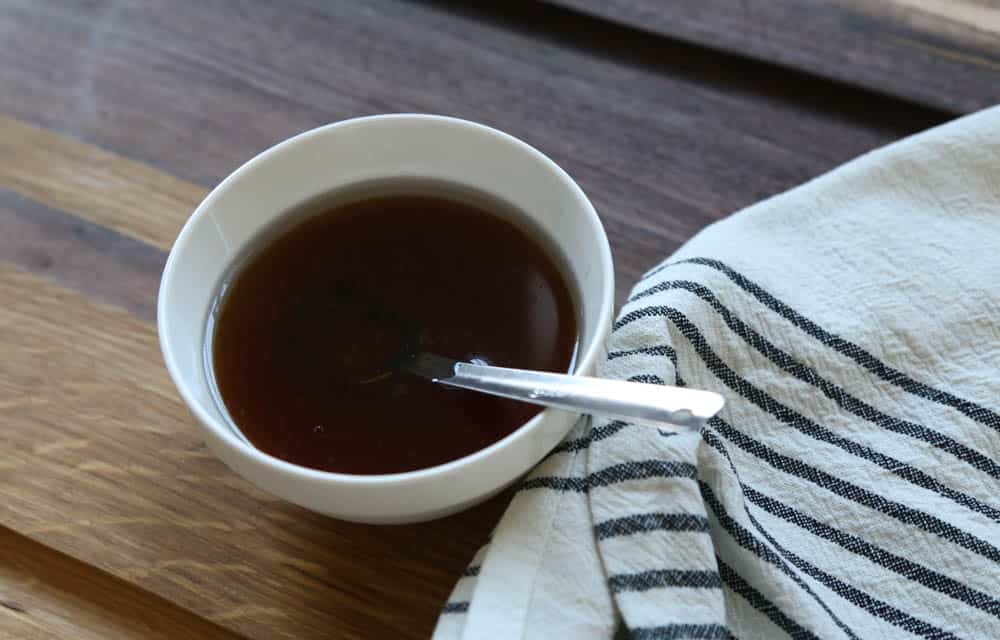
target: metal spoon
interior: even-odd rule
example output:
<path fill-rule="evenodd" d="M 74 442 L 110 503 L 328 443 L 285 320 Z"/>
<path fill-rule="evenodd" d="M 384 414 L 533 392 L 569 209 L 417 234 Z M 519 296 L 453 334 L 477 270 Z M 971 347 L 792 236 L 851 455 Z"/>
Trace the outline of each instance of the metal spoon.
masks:
<path fill-rule="evenodd" d="M 475 363 L 461 362 L 433 354 L 419 352 L 401 366 L 405 370 L 439 384 L 482 392 L 544 406 L 625 420 L 635 423 L 661 425 L 665 423 L 698 429 L 722 409 L 725 401 L 721 395 L 708 391 L 670 386 L 506 368 Z"/>
<path fill-rule="evenodd" d="M 420 351 L 416 328 L 397 313 L 356 295 L 342 294 L 331 300 L 339 311 L 328 324 L 330 375 L 350 384 L 374 384 L 403 372 L 417 375 L 439 384 L 466 389 L 549 407 L 655 425 L 669 424 L 697 428 L 720 411 L 725 403 L 723 397 L 717 393 L 695 389 L 499 367 L 479 362 L 461 362 L 436 354 Z"/>

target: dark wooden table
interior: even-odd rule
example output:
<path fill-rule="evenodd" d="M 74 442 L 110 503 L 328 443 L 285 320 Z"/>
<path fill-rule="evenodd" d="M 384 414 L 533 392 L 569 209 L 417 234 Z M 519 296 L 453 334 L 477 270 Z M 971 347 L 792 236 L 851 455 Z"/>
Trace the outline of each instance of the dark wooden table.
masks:
<path fill-rule="evenodd" d="M 159 273 L 175 233 L 206 190 L 253 154 L 303 129 L 357 115 L 404 111 L 443 113 L 481 121 L 519 136 L 549 154 L 578 180 L 602 214 L 615 254 L 619 302 L 635 278 L 704 226 L 746 205 L 796 185 L 871 149 L 1000 99 L 1000 6 L 987 0 L 781 0 L 751 4 L 732 0 L 555 0 L 503 9 L 468 3 L 224 0 L 0 0 L 0 638 L 326 638 L 427 637 L 448 589 L 505 506 L 505 496 L 450 519 L 416 526 L 380 528 L 334 522 L 276 500 L 244 483 L 208 453 L 161 367 L 153 316 Z"/>

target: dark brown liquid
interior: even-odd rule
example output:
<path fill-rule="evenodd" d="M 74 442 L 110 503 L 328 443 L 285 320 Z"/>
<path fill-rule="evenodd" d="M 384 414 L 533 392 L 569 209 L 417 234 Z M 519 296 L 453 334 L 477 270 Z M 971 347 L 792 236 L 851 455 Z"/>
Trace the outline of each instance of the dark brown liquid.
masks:
<path fill-rule="evenodd" d="M 413 334 L 411 348 L 461 359 L 480 358 L 499 366 L 567 372 L 575 349 L 577 326 L 572 296 L 559 269 L 537 240 L 514 224 L 469 199 L 428 195 L 427 188 L 401 195 L 373 195 L 345 204 L 313 205 L 311 215 L 262 241 L 226 287 L 214 321 L 211 363 L 218 391 L 233 421 L 257 448 L 288 461 L 318 469 L 357 474 L 395 473 L 429 467 L 467 455 L 503 438 L 539 411 L 537 406 L 444 387 L 399 370 L 375 382 L 362 383 L 343 372 L 347 365 L 376 369 Z M 365 315 L 389 315 L 393 323 L 368 322 Z"/>

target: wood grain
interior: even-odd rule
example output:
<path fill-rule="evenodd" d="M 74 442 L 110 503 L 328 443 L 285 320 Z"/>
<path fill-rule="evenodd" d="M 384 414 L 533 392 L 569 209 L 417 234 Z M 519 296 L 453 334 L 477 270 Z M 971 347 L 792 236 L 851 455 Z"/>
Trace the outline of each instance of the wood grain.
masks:
<path fill-rule="evenodd" d="M 575 177 L 593 199 L 608 229 L 617 266 L 619 301 L 638 276 L 706 224 L 730 212 L 799 183 L 865 151 L 942 120 L 943 115 L 846 88 L 813 83 L 807 77 L 732 57 L 707 56 L 699 49 L 532 4 L 517 4 L 500 10 L 379 0 L 363 3 L 304 0 L 278 5 L 260 0 L 213 0 L 206 2 L 95 0 L 91 2 L 11 0 L 0 5 L 0 111 L 143 163 L 204 187 L 212 185 L 259 150 L 302 130 L 341 118 L 390 111 L 436 112 L 478 120 L 515 134 L 549 154 Z M 175 208 L 187 211 L 192 195 Z"/>
<path fill-rule="evenodd" d="M 138 640 L 163 640 L 181 638 L 196 638 L 200 640 L 239 640 L 239 636 L 167 601 L 90 566 L 21 536 L 4 527 L 0 529 L 0 640 Z"/>
<path fill-rule="evenodd" d="M 183 222 L 207 193 L 205 189 L 121 156 L 0 114 L 0 186 L 43 204 L 54 210 L 62 210 L 163 249 L 169 249 Z"/>
<path fill-rule="evenodd" d="M 735 3 L 730 0 L 683 0 L 665 3 L 654 0 L 546 0 L 550 3 L 645 31 L 802 70 L 849 85 L 857 85 L 956 113 L 976 111 L 1000 100 L 1000 4 L 970 0 L 831 0 L 823 3 L 810 0 L 774 0 L 752 3 Z"/>
<path fill-rule="evenodd" d="M 946 119 L 949 114 L 744 58 L 658 34 L 542 4 L 417 3 L 401 1 L 251 0 L 7 0 L 0 4 L 0 350 L 0 525 L 0 597 L 0 637 L 151 637 L 175 623 L 180 637 L 211 637 L 221 629 L 200 624 L 183 609 L 252 638 L 426 637 L 447 592 L 502 510 L 505 496 L 454 518 L 419 526 L 378 528 L 335 522 L 271 498 L 229 473 L 207 450 L 165 374 L 151 323 L 163 253 L 208 188 L 260 150 L 301 130 L 348 117 L 390 111 L 436 112 L 487 122 L 533 143 L 571 172 L 595 202 L 609 233 L 616 261 L 619 302 L 637 276 L 706 224 L 748 204 L 795 185 L 861 153 Z M 938 57 L 953 60 L 955 100 L 935 105 L 951 110 L 990 89 L 963 92 L 988 60 L 989 43 L 953 47 L 944 40 L 916 37 L 917 63 L 936 73 Z M 955 11 L 934 0 L 894 0 L 895 36 L 909 38 L 940 12 L 961 36 Z M 830 5 L 817 25 L 832 29 L 849 4 Z M 965 1 L 961 19 L 981 26 L 983 16 Z M 888 58 L 862 55 L 856 63 L 883 70 Z M 705 0 L 696 7 L 710 15 L 718 0 Z M 710 29 L 704 41 L 721 48 Z"/>
<path fill-rule="evenodd" d="M 51 208 L 0 187 L 0 260 L 43 276 L 95 299 L 116 305 L 149 322 L 155 322 L 157 292 L 166 254 L 159 249 L 109 228 Z M 145 218 L 133 215 L 124 230 L 142 232 Z M 85 210 L 91 201 L 83 196 L 77 199 Z"/>
<path fill-rule="evenodd" d="M 426 637 L 451 584 L 491 528 L 504 504 L 502 498 L 455 517 L 423 525 L 381 528 L 337 522 L 308 512 L 263 494 L 235 476 L 207 451 L 160 365 L 154 329 L 126 312 L 92 302 L 37 277 L 0 266 L 0 350 L 0 405 L 6 425 L 0 433 L 0 520 L 19 533 L 73 556 L 251 638 Z"/>

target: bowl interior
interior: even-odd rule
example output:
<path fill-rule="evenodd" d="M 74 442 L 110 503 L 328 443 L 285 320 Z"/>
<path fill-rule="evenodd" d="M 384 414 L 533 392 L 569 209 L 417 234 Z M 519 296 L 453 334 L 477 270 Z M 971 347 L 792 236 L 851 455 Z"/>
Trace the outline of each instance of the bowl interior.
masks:
<path fill-rule="evenodd" d="M 294 210 L 299 204 L 331 191 L 379 179 L 410 178 L 451 182 L 503 199 L 527 215 L 559 253 L 577 294 L 580 332 L 576 370 L 589 372 L 601 347 L 602 332 L 610 317 L 612 298 L 610 255 L 603 229 L 584 194 L 560 168 L 531 147 L 495 130 L 464 121 L 433 116 L 401 115 L 363 118 L 308 131 L 255 157 L 220 184 L 202 203 L 185 226 L 171 251 L 161 286 L 158 313 L 159 332 L 168 368 L 186 400 L 213 429 L 232 429 L 215 402 L 203 362 L 207 320 L 221 280 L 255 237 L 284 213 Z"/>

